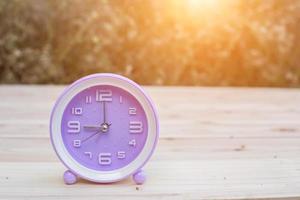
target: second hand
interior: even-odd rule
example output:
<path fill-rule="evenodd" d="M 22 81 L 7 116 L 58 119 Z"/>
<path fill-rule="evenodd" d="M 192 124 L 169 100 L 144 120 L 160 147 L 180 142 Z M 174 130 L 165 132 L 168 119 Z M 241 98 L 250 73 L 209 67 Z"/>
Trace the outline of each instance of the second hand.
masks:
<path fill-rule="evenodd" d="M 82 140 L 81 143 L 82 143 L 88 140 L 94 136 L 100 133 L 102 131 L 98 131 L 93 134 Z"/>

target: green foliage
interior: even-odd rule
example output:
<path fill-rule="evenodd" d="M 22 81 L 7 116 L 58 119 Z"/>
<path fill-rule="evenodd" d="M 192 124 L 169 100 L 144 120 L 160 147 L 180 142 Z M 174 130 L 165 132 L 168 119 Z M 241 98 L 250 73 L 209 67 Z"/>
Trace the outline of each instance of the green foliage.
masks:
<path fill-rule="evenodd" d="M 225 0 L 221 1 L 224 9 L 218 7 L 203 9 L 196 13 L 184 7 L 184 0 L 110 0 L 0 0 L 0 83 L 69 83 L 83 76 L 91 73 L 106 72 L 118 73 L 126 76 L 142 84 L 173 85 L 216 85 L 247 86 L 285 86 L 296 87 L 300 85 L 300 1 L 288 0 Z"/>

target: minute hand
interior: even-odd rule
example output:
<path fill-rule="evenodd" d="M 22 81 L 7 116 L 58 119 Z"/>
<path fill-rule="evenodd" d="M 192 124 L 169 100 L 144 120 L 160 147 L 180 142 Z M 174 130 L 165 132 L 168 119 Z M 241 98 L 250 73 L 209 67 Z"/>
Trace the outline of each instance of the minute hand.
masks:
<path fill-rule="evenodd" d="M 103 101 L 103 124 L 106 123 L 106 108 L 105 101 Z"/>

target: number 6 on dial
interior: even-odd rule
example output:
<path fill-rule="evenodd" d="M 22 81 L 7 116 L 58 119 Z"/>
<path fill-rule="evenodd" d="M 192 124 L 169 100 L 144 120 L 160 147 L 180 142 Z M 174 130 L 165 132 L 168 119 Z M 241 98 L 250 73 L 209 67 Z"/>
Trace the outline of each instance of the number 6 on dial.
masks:
<path fill-rule="evenodd" d="M 98 160 L 99 164 L 102 165 L 110 165 L 111 163 L 111 153 L 99 153 Z"/>

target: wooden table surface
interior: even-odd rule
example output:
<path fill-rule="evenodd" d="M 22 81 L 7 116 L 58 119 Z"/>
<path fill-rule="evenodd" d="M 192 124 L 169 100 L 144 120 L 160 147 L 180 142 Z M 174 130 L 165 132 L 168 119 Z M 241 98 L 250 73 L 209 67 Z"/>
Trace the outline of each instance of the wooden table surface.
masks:
<path fill-rule="evenodd" d="M 56 156 L 50 142 L 48 129 L 50 112 L 57 97 L 63 90 L 64 86 L 11 86 L 1 85 L 0 91 L 0 199 L 123 199 L 257 199 L 261 198 L 300 199 L 300 89 L 205 88 L 199 87 L 145 87 L 157 105 L 160 117 L 161 131 L 159 142 L 155 153 L 145 168 L 148 175 L 148 181 L 143 186 L 136 186 L 130 178 L 114 184 L 95 184 L 82 180 L 77 184 L 68 186 L 63 184 L 62 175 L 65 169 Z"/>

